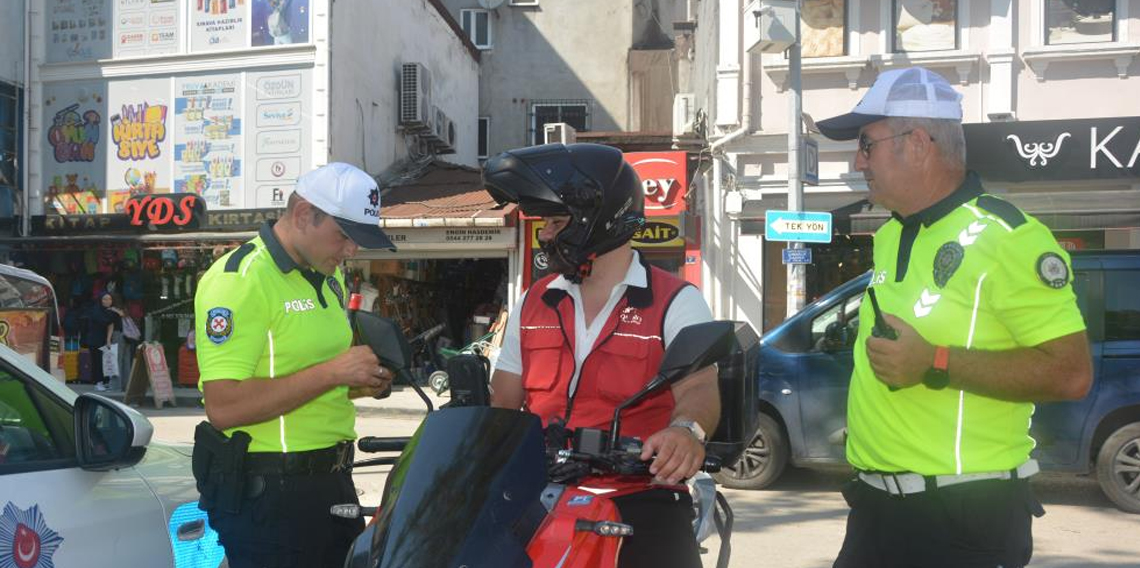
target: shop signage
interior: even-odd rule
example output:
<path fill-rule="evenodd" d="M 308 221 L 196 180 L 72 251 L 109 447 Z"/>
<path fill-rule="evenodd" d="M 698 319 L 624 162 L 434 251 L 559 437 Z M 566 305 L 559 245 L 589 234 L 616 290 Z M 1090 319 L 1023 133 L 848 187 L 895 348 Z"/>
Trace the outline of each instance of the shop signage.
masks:
<path fill-rule="evenodd" d="M 968 167 L 978 172 L 983 179 L 1009 182 L 1133 178 L 1140 177 L 1140 117 L 1119 117 L 1114 118 L 970 124 L 964 126 L 967 148 Z"/>
<path fill-rule="evenodd" d="M 685 152 L 633 152 L 624 154 L 626 161 L 634 168 L 642 182 L 645 199 L 646 216 L 669 215 L 676 215 L 686 210 L 685 197 L 688 191 L 688 183 L 687 156 Z"/>
<path fill-rule="evenodd" d="M 783 211 L 768 210 L 765 214 L 765 238 L 771 241 L 784 241 L 830 243 L 832 238 L 832 216 L 830 212 Z"/>
<path fill-rule="evenodd" d="M 128 201 L 128 214 L 90 215 L 50 215 L 42 217 L 33 217 L 33 233 L 48 235 L 122 233 L 142 233 L 165 230 L 244 231 L 257 230 L 264 222 L 276 220 L 284 213 L 284 209 L 263 209 L 212 211 L 205 210 L 203 200 L 195 195 L 181 196 L 176 194 L 168 196 L 145 196 L 151 199 L 135 198 Z M 196 202 L 190 209 L 190 221 L 183 225 L 176 224 L 184 219 L 186 214 L 184 208 L 190 197 L 197 197 Z M 169 213 L 170 219 L 164 224 L 151 223 L 151 219 L 163 220 Z M 163 202 L 174 205 L 173 212 L 166 204 L 154 205 Z M 138 223 L 134 220 L 138 214 Z"/>
<path fill-rule="evenodd" d="M 659 217 L 650 217 L 643 228 L 634 235 L 632 239 L 634 247 L 642 249 L 647 248 L 680 248 L 684 246 L 684 241 L 682 234 L 680 219 L 676 217 L 663 218 Z"/>
<path fill-rule="evenodd" d="M 125 202 L 125 210 L 132 226 L 145 226 L 158 230 L 169 228 L 186 229 L 197 229 L 205 212 L 205 202 L 196 194 L 147 195 L 132 197 Z"/>
<path fill-rule="evenodd" d="M 242 230 L 257 230 L 264 222 L 277 220 L 283 215 L 285 209 L 258 209 L 223 211 L 208 211 L 205 216 L 206 220 L 204 229 L 229 231 Z"/>
<path fill-rule="evenodd" d="M 418 228 L 400 229 L 384 228 L 385 232 L 400 251 L 411 250 L 497 249 L 512 249 L 516 247 L 515 238 L 515 231 L 513 227 L 446 227 L 444 228 Z"/>

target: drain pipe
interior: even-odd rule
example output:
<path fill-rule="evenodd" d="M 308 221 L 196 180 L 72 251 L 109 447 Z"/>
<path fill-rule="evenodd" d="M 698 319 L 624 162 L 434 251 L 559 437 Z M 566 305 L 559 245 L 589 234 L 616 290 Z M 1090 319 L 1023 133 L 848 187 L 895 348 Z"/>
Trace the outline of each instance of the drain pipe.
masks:
<path fill-rule="evenodd" d="M 721 254 L 716 255 L 715 271 L 711 267 L 708 281 L 711 289 L 707 299 L 714 314 L 721 318 L 731 318 L 729 307 L 730 298 L 724 296 L 723 278 L 734 278 L 731 259 L 735 259 L 736 239 L 734 233 L 735 223 L 728 219 L 724 211 L 724 198 L 722 157 L 716 155 L 730 143 L 746 135 L 752 130 L 752 54 L 738 47 L 742 66 L 742 78 L 740 126 L 710 144 L 709 150 L 713 158 L 713 178 L 710 199 L 706 199 L 707 206 L 706 217 L 710 222 L 705 223 L 707 230 L 705 242 L 717 244 Z M 714 241 L 711 236 L 718 234 L 719 238 Z"/>

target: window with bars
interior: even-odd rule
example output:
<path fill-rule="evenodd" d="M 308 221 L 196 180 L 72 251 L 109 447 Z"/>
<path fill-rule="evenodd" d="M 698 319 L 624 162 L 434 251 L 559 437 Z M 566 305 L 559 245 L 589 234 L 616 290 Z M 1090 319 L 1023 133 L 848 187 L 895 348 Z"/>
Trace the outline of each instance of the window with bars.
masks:
<path fill-rule="evenodd" d="M 15 215 L 15 199 L 22 186 L 19 174 L 19 161 L 21 142 L 21 109 L 20 90 L 16 85 L 0 82 L 0 218 L 9 218 Z"/>
<path fill-rule="evenodd" d="M 492 48 L 492 35 L 490 17 L 490 12 L 486 10 L 476 9 L 463 9 L 461 12 L 461 27 L 477 49 L 484 50 Z"/>
<path fill-rule="evenodd" d="M 579 100 L 572 101 L 540 101 L 532 103 L 530 116 L 528 137 L 533 145 L 540 145 L 544 143 L 544 125 L 551 123 L 567 123 L 579 132 L 589 131 L 590 105 L 589 101 Z"/>

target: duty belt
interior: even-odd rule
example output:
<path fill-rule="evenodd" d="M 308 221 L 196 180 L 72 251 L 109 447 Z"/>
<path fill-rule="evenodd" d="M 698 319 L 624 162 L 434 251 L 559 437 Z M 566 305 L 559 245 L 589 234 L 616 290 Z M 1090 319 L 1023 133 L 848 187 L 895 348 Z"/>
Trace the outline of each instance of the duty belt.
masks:
<path fill-rule="evenodd" d="M 354 455 L 353 441 L 343 441 L 334 446 L 311 451 L 278 453 L 266 452 L 255 452 L 247 454 L 245 461 L 245 470 L 247 475 L 289 475 L 293 476 L 314 475 L 351 471 Z"/>
<path fill-rule="evenodd" d="M 953 475 L 924 476 L 916 473 L 904 472 L 900 473 L 858 472 L 858 478 L 869 486 L 888 493 L 901 496 L 918 493 L 931 489 L 951 486 L 970 482 L 986 480 L 1006 480 L 1027 478 L 1039 472 L 1038 464 L 1035 459 L 1030 459 L 1016 468 L 1011 470 Z"/>

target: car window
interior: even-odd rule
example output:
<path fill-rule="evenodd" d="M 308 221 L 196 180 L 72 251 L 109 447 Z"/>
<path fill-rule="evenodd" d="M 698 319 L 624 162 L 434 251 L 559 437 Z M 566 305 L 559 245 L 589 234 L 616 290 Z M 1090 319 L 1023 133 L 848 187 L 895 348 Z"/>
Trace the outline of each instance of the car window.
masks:
<path fill-rule="evenodd" d="M 864 295 L 860 293 L 846 299 L 842 302 L 832 306 L 812 320 L 811 327 L 813 351 L 831 351 L 844 348 L 849 348 L 853 345 L 858 329 L 858 312 Z M 844 314 L 843 324 L 846 329 L 837 336 L 841 342 L 837 344 L 833 339 L 826 336 L 827 329 L 834 324 L 839 325 L 839 318 L 841 307 Z"/>
<path fill-rule="evenodd" d="M 55 468 L 74 457 L 74 437 L 71 410 L 68 406 L 7 369 L 0 367 L 0 473 Z"/>
<path fill-rule="evenodd" d="M 1105 292 L 1105 340 L 1140 340 L 1140 295 L 1136 294 L 1140 287 L 1140 271 L 1136 270 L 1117 271 L 1111 270 L 1105 272 L 1104 288 Z"/>

